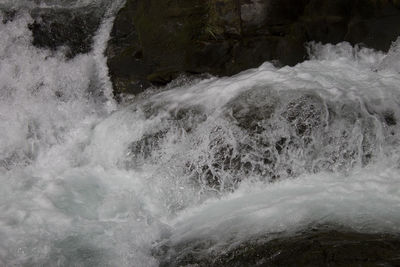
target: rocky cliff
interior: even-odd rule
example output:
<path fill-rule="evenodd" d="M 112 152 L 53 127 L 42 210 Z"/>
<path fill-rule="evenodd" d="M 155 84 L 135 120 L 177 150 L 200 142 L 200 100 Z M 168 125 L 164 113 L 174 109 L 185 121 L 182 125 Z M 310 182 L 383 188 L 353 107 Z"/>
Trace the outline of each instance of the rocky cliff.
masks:
<path fill-rule="evenodd" d="M 273 61 L 281 65 L 293 65 L 307 58 L 306 43 L 312 41 L 327 43 L 335 43 L 347 41 L 353 44 L 362 44 L 375 49 L 386 51 L 394 40 L 400 35 L 400 0 L 394 0 L 127 0 L 125 7 L 120 10 L 115 21 L 107 51 L 110 73 L 116 94 L 123 93 L 139 93 L 152 84 L 161 85 L 168 83 L 182 73 L 190 74 L 209 73 L 215 75 L 232 75 L 246 69 L 256 67 L 266 61 Z"/>

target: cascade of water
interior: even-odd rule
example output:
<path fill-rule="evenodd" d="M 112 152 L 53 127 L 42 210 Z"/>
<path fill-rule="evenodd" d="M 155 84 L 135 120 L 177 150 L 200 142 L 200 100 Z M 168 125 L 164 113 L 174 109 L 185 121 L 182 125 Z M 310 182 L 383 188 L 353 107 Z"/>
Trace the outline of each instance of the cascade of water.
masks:
<path fill-rule="evenodd" d="M 24 9 L 11 0 L 2 4 L 18 10 L 16 17 L 0 24 L 0 197 L 0 265 L 157 266 L 159 262 L 152 253 L 152 248 L 188 246 L 203 253 L 246 241 L 254 236 L 292 233 L 311 224 L 340 224 L 358 231 L 399 233 L 400 220 L 400 189 L 399 170 L 400 114 L 399 41 L 385 54 L 364 48 L 355 48 L 346 43 L 335 45 L 310 44 L 311 59 L 294 67 L 277 68 L 268 63 L 228 78 L 180 79 L 165 88 L 151 91 L 142 96 L 119 105 L 113 101 L 104 53 L 112 23 L 112 10 L 108 12 L 95 35 L 91 51 L 68 59 L 61 48 L 54 50 L 32 45 L 33 39 L 29 26 L 33 21 L 27 5 L 65 5 L 65 1 L 24 1 Z M 102 1 L 74 1 L 74 7 L 97 5 Z M 121 4 L 114 1 L 113 11 Z M 0 22 L 7 16 L 2 12 Z"/>

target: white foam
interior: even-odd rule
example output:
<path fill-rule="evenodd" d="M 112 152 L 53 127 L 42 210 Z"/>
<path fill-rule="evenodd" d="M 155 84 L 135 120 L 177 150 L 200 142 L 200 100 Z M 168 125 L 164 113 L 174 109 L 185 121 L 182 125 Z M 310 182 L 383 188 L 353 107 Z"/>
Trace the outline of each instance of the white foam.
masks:
<path fill-rule="evenodd" d="M 211 78 L 193 82 L 155 94 L 124 107 L 118 106 L 112 99 L 112 91 L 103 54 L 111 27 L 112 18 L 106 20 L 96 35 L 94 48 L 91 53 L 67 61 L 62 54 L 31 46 L 32 36 L 27 26 L 32 20 L 28 14 L 20 14 L 18 18 L 0 27 L 0 185 L 0 265 L 72 265 L 157 266 L 157 261 L 151 254 L 152 243 L 160 239 L 167 231 L 170 242 L 180 242 L 194 238 L 216 238 L 222 243 L 232 240 L 240 241 L 254 235 L 293 231 L 314 223 L 335 223 L 363 231 L 385 231 L 398 233 L 400 207 L 398 157 L 399 126 L 391 126 L 394 134 L 374 114 L 352 125 L 347 122 L 333 124 L 340 140 L 340 127 L 351 127 L 354 140 L 361 143 L 366 133 L 359 134 L 365 123 L 372 123 L 371 138 L 376 146 L 370 146 L 378 156 L 366 167 L 359 162 L 346 168 L 309 174 L 302 168 L 301 155 L 296 159 L 302 174 L 294 178 L 270 183 L 245 176 L 234 193 L 199 186 L 188 173 L 188 162 L 207 163 L 206 155 L 210 154 L 210 129 L 218 125 L 224 142 L 233 144 L 238 135 L 235 126 L 224 117 L 232 99 L 245 92 L 256 92 L 274 99 L 290 100 L 308 91 L 326 101 L 360 103 L 353 108 L 363 116 L 369 112 L 379 114 L 390 108 L 398 118 L 400 83 L 398 75 L 398 47 L 394 45 L 388 55 L 367 49 L 353 48 L 345 43 L 334 46 L 312 45 L 313 55 L 311 60 L 293 67 L 276 68 L 268 63 L 229 78 Z M 184 132 L 168 111 L 197 107 L 201 114 L 194 114 L 192 118 L 201 118 L 202 111 L 208 119 L 200 122 L 201 127 Z M 149 157 L 139 158 L 129 149 L 133 142 L 141 140 L 143 136 L 160 133 L 165 135 Z M 283 127 L 276 129 L 271 126 L 271 138 L 277 138 L 288 129 Z M 233 176 L 220 172 L 226 182 Z M 363 103 L 368 103 L 370 111 L 363 110 Z M 272 101 L 268 99 L 258 99 L 250 101 Z"/>
<path fill-rule="evenodd" d="M 388 168 L 384 166 L 373 166 L 344 176 L 339 174 L 325 173 L 303 176 L 293 180 L 287 180 L 268 185 L 262 184 L 243 184 L 235 193 L 218 200 L 211 200 L 198 207 L 187 210 L 171 222 L 173 229 L 173 235 L 169 240 L 176 243 L 194 240 L 200 237 L 206 240 L 218 240 L 219 244 L 240 242 L 250 239 L 255 236 L 273 236 L 277 233 L 289 234 L 294 231 L 301 230 L 312 225 L 333 225 L 344 226 L 360 232 L 379 232 L 398 233 L 400 222 L 400 182 L 398 178 L 398 169 Z"/>

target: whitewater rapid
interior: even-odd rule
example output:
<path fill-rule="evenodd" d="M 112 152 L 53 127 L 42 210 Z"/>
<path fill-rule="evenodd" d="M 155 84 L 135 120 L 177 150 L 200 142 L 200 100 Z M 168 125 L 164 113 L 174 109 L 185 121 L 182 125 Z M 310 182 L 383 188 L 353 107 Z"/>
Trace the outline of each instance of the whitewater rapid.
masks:
<path fill-rule="evenodd" d="M 309 44 L 311 59 L 293 67 L 278 68 L 269 63 L 228 78 L 209 77 L 198 79 L 182 77 L 165 88 L 154 88 L 140 96 L 118 103 L 114 101 L 104 54 L 112 24 L 112 15 L 106 17 L 96 34 L 93 49 L 90 53 L 66 59 L 63 53 L 34 47 L 28 25 L 33 21 L 25 5 L 13 20 L 0 25 L 0 163 L 0 266 L 157 266 L 160 262 L 154 255 L 154 249 L 165 244 L 171 245 L 185 243 L 195 245 L 195 240 L 211 240 L 210 247 L 216 249 L 234 245 L 258 236 L 288 235 L 311 225 L 338 225 L 366 233 L 400 233 L 400 131 L 398 121 L 400 117 L 400 41 L 395 42 L 388 54 L 343 43 L 336 45 Z M 76 5 L 85 5 L 92 1 L 75 1 Z M 46 7 L 53 4 L 61 1 L 46 1 Z"/>

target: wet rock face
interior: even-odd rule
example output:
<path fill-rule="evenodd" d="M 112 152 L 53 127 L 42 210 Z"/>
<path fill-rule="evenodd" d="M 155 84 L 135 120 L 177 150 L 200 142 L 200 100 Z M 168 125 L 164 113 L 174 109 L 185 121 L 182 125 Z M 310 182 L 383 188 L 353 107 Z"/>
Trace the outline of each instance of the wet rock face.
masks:
<path fill-rule="evenodd" d="M 78 54 L 82 54 L 90 52 L 92 48 L 94 35 L 100 24 L 103 14 L 97 10 L 83 9 L 55 9 L 37 9 L 32 11 L 31 14 L 34 19 L 33 23 L 29 25 L 33 35 L 33 45 L 54 50 L 64 46 L 65 50 L 65 54 L 68 58 L 72 58 Z"/>
<path fill-rule="evenodd" d="M 34 22 L 26 26 L 32 31 L 33 40 L 32 42 L 34 46 L 41 48 L 49 49 L 53 51 L 57 50 L 61 48 L 67 58 L 72 58 L 79 54 L 84 54 L 92 51 L 93 42 L 93 38 L 100 25 L 104 12 L 104 7 L 81 7 L 77 8 L 35 8 L 29 11 Z M 20 14 L 17 10 L 5 8 L 0 6 L 0 11 L 2 15 L 2 23 L 6 24 Z"/>
<path fill-rule="evenodd" d="M 400 25 L 400 7 L 398 1 L 376 0 L 360 0 L 356 1 L 336 0 L 215 0 L 203 1 L 197 0 L 177 1 L 155 0 L 128 0 L 118 14 L 112 31 L 107 53 L 110 73 L 116 94 L 123 93 L 138 94 L 152 84 L 164 85 L 182 73 L 194 74 L 207 72 L 216 75 L 231 75 L 246 69 L 259 66 L 262 62 L 275 60 L 284 65 L 293 65 L 304 60 L 307 56 L 304 44 L 309 41 L 320 41 L 326 43 L 336 43 L 347 40 L 353 44 L 362 43 L 370 47 L 385 51 L 389 49 L 390 45 L 400 34 L 400 28 L 393 25 Z"/>
<path fill-rule="evenodd" d="M 111 76 L 116 92 L 139 93 L 152 84 L 164 84 L 177 77 L 179 73 L 190 72 L 205 72 L 195 70 L 191 68 L 194 64 L 189 63 L 191 53 L 196 50 L 196 39 L 203 34 L 203 29 L 206 13 L 206 7 L 203 0 L 169 1 L 158 0 L 142 1 L 130 0 L 119 12 L 112 31 L 107 52 L 109 58 L 108 63 Z"/>
<path fill-rule="evenodd" d="M 400 262 L 400 237 L 386 234 L 366 234 L 349 231 L 337 230 L 315 229 L 302 232 L 294 236 L 269 239 L 271 238 L 259 238 L 242 243 L 234 247 L 217 250 L 208 248 L 212 247 L 213 241 L 193 241 L 193 243 L 179 244 L 172 247 L 165 245 L 154 250 L 154 254 L 160 256 L 161 260 L 160 266 L 255 266 L 398 266 Z"/>

